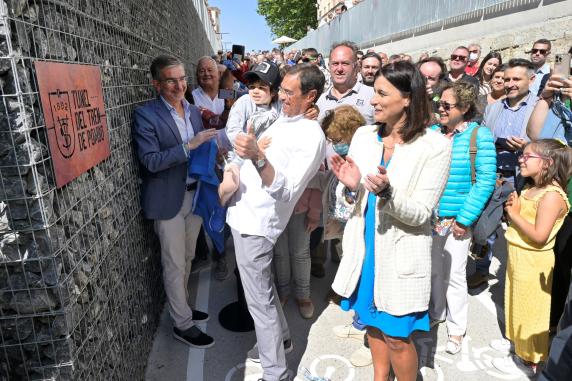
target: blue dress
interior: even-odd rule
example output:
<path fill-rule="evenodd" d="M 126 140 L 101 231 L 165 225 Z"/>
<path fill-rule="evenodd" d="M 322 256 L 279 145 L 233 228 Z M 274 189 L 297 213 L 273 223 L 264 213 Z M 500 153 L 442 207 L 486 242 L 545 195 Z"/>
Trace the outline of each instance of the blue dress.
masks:
<path fill-rule="evenodd" d="M 406 338 L 410 336 L 412 332 L 416 330 L 425 331 L 430 331 L 428 311 L 413 313 L 401 316 L 395 316 L 382 311 L 377 310 L 374 301 L 374 292 L 375 234 L 375 212 L 377 208 L 377 196 L 369 192 L 365 216 L 365 256 L 360 279 L 358 283 L 356 291 L 347 299 L 342 299 L 340 306 L 343 310 L 347 311 L 351 309 L 359 316 L 359 321 L 365 325 L 377 328 L 387 335 L 394 337 Z M 384 166 L 383 155 L 381 165 Z M 379 134 L 378 138 L 381 142 L 381 137 Z"/>

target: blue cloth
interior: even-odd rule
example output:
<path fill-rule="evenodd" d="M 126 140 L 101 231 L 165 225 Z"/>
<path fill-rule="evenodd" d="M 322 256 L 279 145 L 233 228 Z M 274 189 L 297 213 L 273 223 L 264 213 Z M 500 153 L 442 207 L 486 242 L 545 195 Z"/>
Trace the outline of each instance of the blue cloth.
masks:
<path fill-rule="evenodd" d="M 496 150 L 491 132 L 486 128 L 480 128 L 477 123 L 469 123 L 468 127 L 462 132 L 454 135 L 452 139 L 452 153 L 449 177 L 444 191 L 439 203 L 439 217 L 454 217 L 460 223 L 466 226 L 471 226 L 478 218 L 482 212 L 495 187 L 496 177 Z M 477 132 L 477 154 L 475 159 L 476 181 L 473 185 L 471 179 L 470 138 L 475 128 L 479 128 Z M 436 125 L 430 128 L 438 132 L 442 126 Z"/>
<path fill-rule="evenodd" d="M 557 139 L 570 145 L 572 142 L 572 112 L 566 108 L 566 106 L 562 103 L 557 105 L 553 102 L 549 110 L 539 137 L 541 139 L 549 138 L 553 139 Z"/>
<path fill-rule="evenodd" d="M 375 213 L 377 209 L 377 196 L 369 192 L 365 218 L 365 257 L 359 282 L 357 288 L 349 299 L 342 299 L 340 306 L 343 310 L 347 311 L 352 308 L 359 317 L 360 323 L 369 326 L 377 328 L 387 335 L 394 337 L 408 338 L 412 332 L 416 330 L 429 331 L 429 316 L 428 311 L 413 313 L 401 316 L 395 316 L 382 311 L 377 310 L 374 301 L 375 235 Z M 380 165 L 384 166 L 383 157 Z"/>
<path fill-rule="evenodd" d="M 211 239 L 219 252 L 224 251 L 224 226 L 226 213 L 225 208 L 220 205 L 220 201 L 218 195 L 218 187 L 220 183 L 215 171 L 216 159 L 218 148 L 216 141 L 212 140 L 202 144 L 195 149 L 189 152 L 188 176 L 200 181 L 193 202 L 193 213 L 202 217 L 204 229 Z"/>
<path fill-rule="evenodd" d="M 173 218 L 181 209 L 186 188 L 187 163 L 188 159 L 183 144 L 182 137 L 170 112 L 161 99 L 157 98 L 136 109 L 133 116 L 134 121 L 132 134 L 138 158 L 140 163 L 142 183 L 141 188 L 141 207 L 146 218 L 163 220 Z M 199 109 L 195 105 L 190 105 L 190 122 L 195 135 L 204 129 Z"/>

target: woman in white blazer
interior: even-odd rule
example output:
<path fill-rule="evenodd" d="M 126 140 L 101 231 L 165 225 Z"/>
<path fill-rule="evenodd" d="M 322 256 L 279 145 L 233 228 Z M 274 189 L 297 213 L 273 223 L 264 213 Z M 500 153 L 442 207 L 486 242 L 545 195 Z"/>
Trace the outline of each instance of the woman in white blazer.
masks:
<path fill-rule="evenodd" d="M 332 169 L 340 181 L 337 191 L 338 207 L 351 209 L 351 215 L 344 230 L 343 245 L 344 254 L 332 287 L 343 298 L 342 308 L 354 310 L 366 327 L 374 366 L 375 380 L 386 380 L 391 366 L 400 381 L 415 380 L 418 366 L 416 350 L 410 336 L 414 330 L 429 331 L 428 307 L 430 294 L 431 268 L 431 215 L 440 197 L 448 177 L 451 151 L 449 141 L 439 134 L 426 128 L 430 118 L 430 109 L 425 89 L 425 80 L 415 66 L 408 62 L 398 62 L 383 67 L 378 73 L 374 85 L 375 94 L 371 101 L 375 111 L 376 125 L 361 127 L 354 136 L 345 160 L 337 155 L 332 161 Z"/>

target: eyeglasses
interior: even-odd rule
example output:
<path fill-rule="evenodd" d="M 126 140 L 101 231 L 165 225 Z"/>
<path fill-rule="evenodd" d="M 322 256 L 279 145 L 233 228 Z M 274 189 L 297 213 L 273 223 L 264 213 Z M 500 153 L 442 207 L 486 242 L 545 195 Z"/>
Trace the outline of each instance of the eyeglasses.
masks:
<path fill-rule="evenodd" d="M 285 94 L 288 99 L 292 97 L 294 94 L 295 93 L 289 90 L 284 89 L 281 87 L 279 87 L 278 90 L 279 93 L 281 93 Z"/>
<path fill-rule="evenodd" d="M 457 60 L 462 61 L 466 61 L 467 57 L 468 56 L 456 55 L 452 55 L 451 54 L 450 59 L 453 61 Z"/>
<path fill-rule="evenodd" d="M 424 76 L 427 82 L 428 81 L 433 81 L 435 82 L 439 80 L 439 76 Z"/>
<path fill-rule="evenodd" d="M 526 163 L 529 159 L 534 158 L 543 159 L 547 159 L 546 157 L 538 155 L 532 154 L 522 154 L 517 158 L 520 160 L 524 163 Z"/>
<path fill-rule="evenodd" d="M 160 81 L 163 82 L 170 86 L 172 86 L 180 82 L 186 83 L 188 79 L 187 75 L 182 77 L 176 78 L 167 78 Z"/>
<path fill-rule="evenodd" d="M 542 55 L 546 55 L 548 51 L 549 50 L 543 49 L 531 49 L 531 54 L 536 54 L 538 53 Z"/>
<path fill-rule="evenodd" d="M 449 111 L 457 106 L 457 104 L 452 104 L 444 101 L 440 101 L 439 103 L 438 101 L 438 105 L 444 109 L 445 111 Z"/>
<path fill-rule="evenodd" d="M 470 53 L 479 53 L 479 50 L 469 50 Z"/>
<path fill-rule="evenodd" d="M 306 62 L 312 62 L 317 61 L 317 58 L 313 57 L 304 57 L 303 59 L 302 57 L 302 62 L 308 63 Z"/>

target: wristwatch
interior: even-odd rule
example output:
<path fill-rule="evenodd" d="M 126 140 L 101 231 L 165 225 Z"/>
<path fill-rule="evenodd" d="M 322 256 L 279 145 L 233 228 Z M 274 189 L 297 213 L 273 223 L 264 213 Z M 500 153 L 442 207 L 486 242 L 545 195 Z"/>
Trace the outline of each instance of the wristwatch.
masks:
<path fill-rule="evenodd" d="M 376 196 L 383 200 L 387 201 L 387 200 L 391 199 L 393 191 L 393 189 L 390 184 L 388 186 L 378 193 L 377 192 Z"/>
<path fill-rule="evenodd" d="M 348 204 L 354 204 L 357 198 L 357 191 L 351 191 L 349 188 L 345 187 L 344 186 L 343 192 L 345 199 Z"/>
<path fill-rule="evenodd" d="M 258 170 L 262 169 L 266 164 L 266 160 L 265 156 L 254 161 L 253 162 L 255 166 Z"/>

